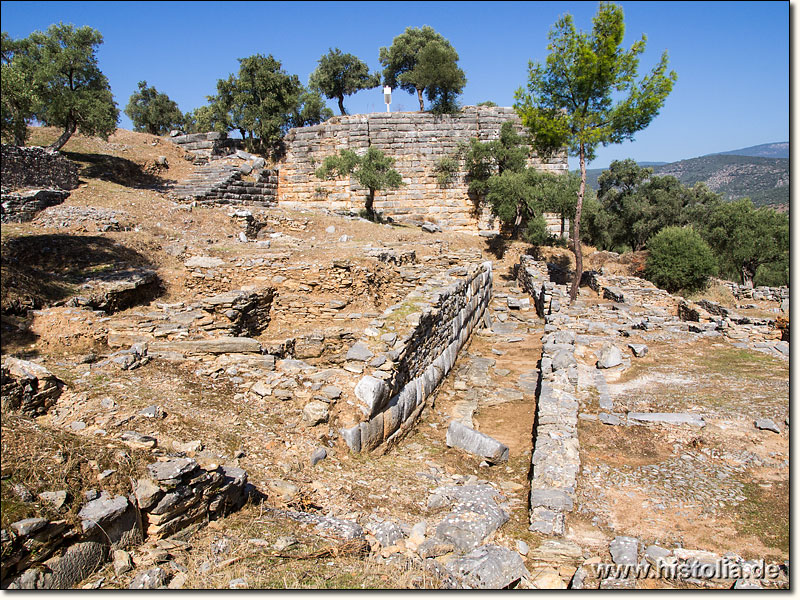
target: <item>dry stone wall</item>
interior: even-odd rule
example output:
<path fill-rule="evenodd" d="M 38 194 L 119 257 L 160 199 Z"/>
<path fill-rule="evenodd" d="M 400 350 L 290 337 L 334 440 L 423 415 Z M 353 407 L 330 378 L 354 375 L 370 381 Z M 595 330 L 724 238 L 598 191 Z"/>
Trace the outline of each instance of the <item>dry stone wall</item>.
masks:
<path fill-rule="evenodd" d="M 78 187 L 78 173 L 76 164 L 57 153 L 52 153 L 40 147 L 22 147 L 2 144 L 2 163 L 0 174 L 3 190 L 11 190 L 41 188 L 71 190 Z"/>
<path fill-rule="evenodd" d="M 537 412 L 534 425 L 534 450 L 532 458 L 530 504 L 530 529 L 541 534 L 563 536 L 565 531 L 565 514 L 573 509 L 580 460 L 577 424 L 579 403 L 576 396 L 578 381 L 578 369 L 575 354 L 576 333 L 565 328 L 569 318 L 566 311 L 568 299 L 566 286 L 550 283 L 547 265 L 523 254 L 518 267 L 518 278 L 523 288 L 531 294 L 538 314 L 545 319 L 545 334 L 542 339 L 543 349 L 540 365 L 541 378 L 537 395 Z"/>
<path fill-rule="evenodd" d="M 182 135 L 171 135 L 170 140 L 188 153 L 186 157 L 198 164 L 203 164 L 213 159 L 230 155 L 243 147 L 242 141 L 237 139 L 229 139 L 226 133 L 218 132 L 207 132 Z"/>
<path fill-rule="evenodd" d="M 376 113 L 336 117 L 316 126 L 292 129 L 285 139 L 287 152 L 279 171 L 278 202 L 289 209 L 305 207 L 357 211 L 363 208 L 368 191 L 348 180 L 323 181 L 313 174 L 326 157 L 343 149 L 351 149 L 362 155 L 368 147 L 375 147 L 396 160 L 395 168 L 403 177 L 404 186 L 397 190 L 379 192 L 375 199 L 375 210 L 398 220 L 415 221 L 431 221 L 446 229 L 474 232 L 494 228 L 488 215 L 476 213 L 474 201 L 470 198 L 464 172 L 455 173 L 450 183 L 444 189 L 438 184 L 436 166 L 441 159 L 453 153 L 473 137 L 485 142 L 497 138 L 502 124 L 511 119 L 521 130 L 521 122 L 512 107 L 467 107 L 458 114 L 441 116 L 424 113 Z M 534 157 L 531 162 L 542 169 L 560 173 L 568 171 L 566 153 L 546 159 Z"/>
<path fill-rule="evenodd" d="M 73 587 L 95 570 L 110 557 L 111 551 L 136 545 L 147 537 L 164 538 L 197 523 L 218 518 L 241 508 L 247 498 L 247 473 L 238 467 L 213 465 L 203 468 L 194 459 L 178 457 L 149 464 L 146 475 L 137 481 L 131 494 L 112 496 L 104 492 L 88 499 L 78 514 L 80 525 L 72 525 L 66 520 L 50 520 L 38 517 L 25 519 L 11 524 L 9 530 L 3 530 L 2 587 L 10 589 L 64 589 Z"/>
<path fill-rule="evenodd" d="M 372 450 L 385 443 L 389 445 L 413 426 L 430 396 L 452 367 L 459 352 L 482 317 L 491 298 L 492 284 L 491 261 L 470 268 L 456 267 L 448 274 L 459 278 L 453 283 L 442 285 L 429 282 L 429 289 L 412 292 L 404 302 L 384 311 L 382 328 L 368 328 L 365 336 L 348 351 L 346 369 L 361 374 L 367 366 L 373 368 L 370 374 L 364 375 L 355 386 L 359 422 L 341 427 L 340 432 L 348 447 L 355 452 Z M 390 347 L 388 351 L 380 352 L 379 347 Z"/>

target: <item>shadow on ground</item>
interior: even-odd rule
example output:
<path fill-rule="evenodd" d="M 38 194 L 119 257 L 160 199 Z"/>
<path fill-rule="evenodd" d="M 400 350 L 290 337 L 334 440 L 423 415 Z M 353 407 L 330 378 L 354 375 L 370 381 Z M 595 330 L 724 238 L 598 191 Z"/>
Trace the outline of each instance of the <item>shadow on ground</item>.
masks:
<path fill-rule="evenodd" d="M 76 287 L 92 276 L 101 277 L 107 281 L 113 281 L 115 277 L 125 278 L 129 275 L 127 271 L 131 266 L 153 268 L 149 261 L 139 252 L 103 237 L 57 234 L 27 235 L 4 239 L 2 243 L 2 301 L 0 309 L 3 314 L 25 314 L 27 310 L 50 306 L 66 299 L 75 293 Z"/>
<path fill-rule="evenodd" d="M 66 157 L 82 166 L 80 177 L 87 179 L 99 179 L 128 187 L 163 190 L 169 184 L 174 182 L 158 176 L 157 172 L 151 172 L 134 161 L 124 158 L 108 155 L 71 152 L 62 152 Z"/>

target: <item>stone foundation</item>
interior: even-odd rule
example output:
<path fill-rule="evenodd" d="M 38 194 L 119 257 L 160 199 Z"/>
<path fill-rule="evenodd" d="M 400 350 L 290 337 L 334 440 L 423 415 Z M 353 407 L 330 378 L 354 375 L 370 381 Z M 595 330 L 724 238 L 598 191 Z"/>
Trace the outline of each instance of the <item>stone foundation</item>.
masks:
<path fill-rule="evenodd" d="M 360 422 L 342 427 L 340 432 L 350 450 L 357 452 L 373 450 L 384 443 L 386 448 L 412 428 L 430 396 L 452 367 L 459 351 L 468 340 L 473 330 L 483 315 L 491 297 L 492 281 L 491 262 L 468 268 L 464 267 L 451 270 L 451 274 L 459 277 L 454 283 L 430 282 L 427 290 L 420 290 L 409 295 L 404 303 L 389 308 L 382 316 L 383 324 L 381 328 L 368 328 L 366 337 L 355 344 L 348 353 L 346 369 L 360 373 L 371 366 L 374 370 L 359 380 L 355 387 L 355 395 L 359 402 Z"/>
<path fill-rule="evenodd" d="M 0 180 L 3 190 L 37 189 L 42 188 L 50 189 L 71 190 L 78 187 L 78 176 L 77 165 L 58 153 L 52 153 L 40 147 L 21 147 L 3 144 L 1 151 L 2 155 Z"/>
<path fill-rule="evenodd" d="M 546 265 L 523 254 L 518 267 L 518 278 L 523 288 L 533 297 L 537 312 L 546 321 L 540 369 L 541 373 L 537 398 L 537 412 L 534 425 L 534 450 L 532 458 L 530 505 L 530 529 L 541 534 L 563 536 L 565 532 L 565 513 L 571 511 L 574 506 L 577 476 L 580 468 L 580 459 L 577 426 L 578 402 L 576 396 L 578 381 L 578 370 L 575 355 L 575 333 L 566 329 L 568 296 L 565 285 L 555 285 L 550 282 Z"/>

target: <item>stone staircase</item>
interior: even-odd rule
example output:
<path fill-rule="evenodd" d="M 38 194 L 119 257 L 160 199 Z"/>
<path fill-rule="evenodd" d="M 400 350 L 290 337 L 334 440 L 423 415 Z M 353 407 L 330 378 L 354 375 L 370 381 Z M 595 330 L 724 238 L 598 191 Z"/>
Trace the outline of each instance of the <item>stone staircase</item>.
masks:
<path fill-rule="evenodd" d="M 249 205 L 267 207 L 276 205 L 278 170 L 266 169 L 262 170 L 251 180 L 242 180 L 243 169 L 239 166 L 216 162 L 199 167 L 189 178 L 173 186 L 170 192 L 173 197 L 180 201 L 192 201 L 201 204 L 222 204 Z"/>

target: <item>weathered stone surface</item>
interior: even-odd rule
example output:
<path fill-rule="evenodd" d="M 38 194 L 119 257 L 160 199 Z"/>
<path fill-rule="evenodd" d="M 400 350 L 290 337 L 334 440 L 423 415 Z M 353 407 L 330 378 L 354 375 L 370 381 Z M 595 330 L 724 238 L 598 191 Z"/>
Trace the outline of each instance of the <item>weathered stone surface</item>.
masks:
<path fill-rule="evenodd" d="M 573 507 L 573 500 L 567 493 L 561 490 L 553 489 L 532 489 L 530 495 L 530 502 L 531 506 L 542 506 L 549 509 L 559 511 L 571 511 Z"/>
<path fill-rule="evenodd" d="M 390 521 L 385 521 L 369 527 L 370 532 L 378 541 L 383 547 L 388 547 L 393 545 L 404 537 L 401 529 L 397 524 Z"/>
<path fill-rule="evenodd" d="M 781 432 L 779 428 L 772 419 L 765 418 L 760 418 L 755 420 L 754 424 L 757 429 L 771 431 L 780 434 Z"/>
<path fill-rule="evenodd" d="M 463 486 L 446 486 L 435 489 L 428 502 L 429 507 L 440 506 L 448 501 L 455 502 L 452 511 L 446 515 L 436 527 L 436 538 L 453 544 L 455 548 L 462 552 L 468 551 L 478 546 L 492 533 L 508 521 L 509 516 L 497 502 L 498 492 L 489 486 L 483 485 L 467 485 Z"/>
<path fill-rule="evenodd" d="M 113 553 L 113 566 L 115 574 L 119 576 L 133 569 L 133 562 L 130 554 L 126 551 L 117 549 Z"/>
<path fill-rule="evenodd" d="M 635 357 L 644 357 L 648 353 L 648 349 L 647 345 L 643 344 L 634 344 L 632 343 L 627 345 L 631 350 Z"/>
<path fill-rule="evenodd" d="M 46 526 L 49 522 L 47 519 L 41 518 L 27 518 L 11 524 L 11 528 L 18 536 L 27 536 L 40 530 Z"/>
<path fill-rule="evenodd" d="M 153 478 L 157 481 L 173 480 L 193 471 L 199 466 L 194 458 L 177 458 L 162 462 L 158 462 L 148 465 L 148 470 Z"/>
<path fill-rule="evenodd" d="M 305 405 L 303 409 L 303 418 L 311 427 L 328 421 L 329 415 L 329 409 L 328 404 L 316 400 L 312 400 Z"/>
<path fill-rule="evenodd" d="M 42 365 L 28 361 L 10 357 L 4 357 L 0 369 L 0 383 L 2 387 L 2 407 L 3 411 L 17 410 L 25 414 L 36 416 L 43 414 L 53 405 L 60 396 L 65 388 L 65 384 Z"/>
<path fill-rule="evenodd" d="M 369 417 L 373 416 L 379 412 L 385 405 L 388 398 L 389 390 L 385 382 L 375 377 L 369 376 L 364 376 L 357 384 L 354 391 L 356 396 L 362 403 L 365 414 Z"/>
<path fill-rule="evenodd" d="M 123 496 L 117 496 L 113 498 L 104 494 L 99 498 L 89 502 L 83 506 L 78 515 L 82 520 L 82 527 L 84 532 L 90 531 L 102 523 L 107 523 L 112 521 L 121 515 L 127 510 L 129 503 L 127 499 Z"/>
<path fill-rule="evenodd" d="M 628 412 L 627 417 L 629 424 L 644 423 L 653 423 L 667 425 L 690 425 L 700 427 L 705 427 L 705 422 L 702 416 L 690 413 L 652 413 Z"/>
<path fill-rule="evenodd" d="M 349 349 L 346 355 L 346 360 L 353 360 L 363 362 L 370 360 L 374 355 L 365 344 L 358 342 Z"/>
<path fill-rule="evenodd" d="M 311 466 L 315 466 L 318 463 L 323 460 L 327 457 L 327 449 L 320 447 L 315 449 L 312 454 L 310 460 Z"/>
<path fill-rule="evenodd" d="M 507 446 L 487 435 L 471 429 L 458 421 L 451 421 L 446 434 L 446 442 L 449 447 L 458 447 L 472 454 L 480 456 L 493 463 L 505 462 L 508 460 L 509 450 Z"/>
<path fill-rule="evenodd" d="M 245 353 L 261 353 L 261 345 L 257 340 L 245 337 L 221 337 L 221 338 L 187 341 L 161 341 L 149 343 L 148 349 L 151 354 L 158 353 L 176 352 L 187 355 Z"/>
<path fill-rule="evenodd" d="M 280 479 L 267 480 L 267 486 L 269 491 L 280 498 L 284 501 L 290 501 L 300 490 L 299 486 L 293 483 Z"/>
<path fill-rule="evenodd" d="M 530 585 L 535 589 L 567 589 L 567 587 L 557 570 L 551 567 L 546 567 L 535 570 L 530 581 Z"/>
<path fill-rule="evenodd" d="M 64 490 L 57 491 L 53 491 L 43 492 L 37 495 L 41 500 L 50 504 L 57 510 L 59 510 L 65 506 L 68 499 L 68 493 Z"/>
<path fill-rule="evenodd" d="M 622 364 L 622 354 L 618 347 L 612 344 L 605 344 L 598 353 L 597 368 L 604 369 L 611 368 Z"/>
<path fill-rule="evenodd" d="M 216 257 L 200 256 L 193 256 L 185 261 L 184 264 L 187 268 L 216 268 L 225 264 L 224 260 Z"/>
<path fill-rule="evenodd" d="M 638 561 L 638 549 L 639 539 L 627 536 L 617 536 L 612 541 L 609 546 L 610 553 L 615 564 L 622 565 L 635 565 Z"/>
<path fill-rule="evenodd" d="M 477 589 L 502 589 L 523 578 L 529 578 L 530 574 L 525 567 L 522 557 L 517 553 L 504 547 L 493 545 L 485 545 L 475 549 L 465 556 L 455 558 L 445 563 L 448 569 L 467 586 Z"/>
<path fill-rule="evenodd" d="M 143 572 L 136 576 L 127 589 L 158 589 L 166 586 L 168 577 L 166 571 L 159 567 L 157 567 Z"/>

